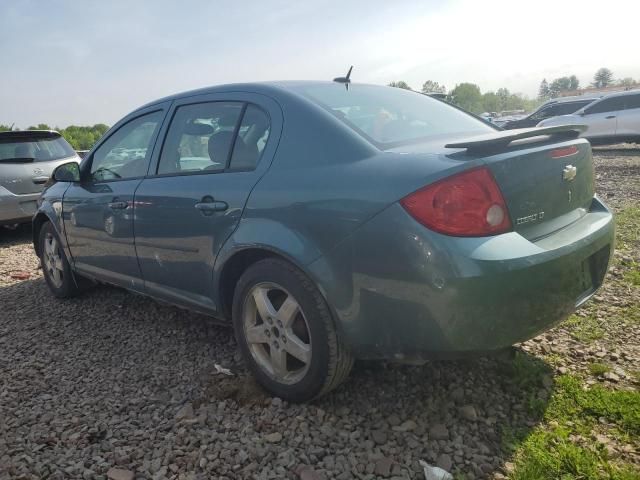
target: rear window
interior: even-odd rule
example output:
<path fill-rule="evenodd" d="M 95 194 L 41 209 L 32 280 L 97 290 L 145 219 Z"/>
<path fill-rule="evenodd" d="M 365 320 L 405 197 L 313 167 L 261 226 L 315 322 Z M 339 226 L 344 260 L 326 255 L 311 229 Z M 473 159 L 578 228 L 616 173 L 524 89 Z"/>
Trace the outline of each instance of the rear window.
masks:
<path fill-rule="evenodd" d="M 429 139 L 435 137 L 456 134 L 479 134 L 495 132 L 495 129 L 476 118 L 443 102 L 422 94 L 397 88 L 368 85 L 350 85 L 348 91 L 342 83 L 321 85 L 306 85 L 293 87 L 297 91 L 329 111 L 350 127 L 372 143 L 382 148 L 387 148 Z"/>
<path fill-rule="evenodd" d="M 24 136 L 13 134 L 8 135 L 0 135 L 0 162 L 8 163 L 17 162 L 37 162 L 55 160 L 64 158 L 74 156 L 75 152 L 68 142 L 58 135 L 52 135 L 44 137 L 39 137 L 32 134 L 28 134 Z"/>

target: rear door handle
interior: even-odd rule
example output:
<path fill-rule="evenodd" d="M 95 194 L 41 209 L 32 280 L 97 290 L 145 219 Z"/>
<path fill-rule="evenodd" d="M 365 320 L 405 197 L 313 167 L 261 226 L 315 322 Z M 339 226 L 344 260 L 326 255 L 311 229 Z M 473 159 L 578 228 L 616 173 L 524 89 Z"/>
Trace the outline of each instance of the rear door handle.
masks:
<path fill-rule="evenodd" d="M 45 176 L 35 176 L 37 177 L 33 177 L 32 180 L 34 184 L 42 184 L 46 183 L 49 179 L 49 177 Z"/>
<path fill-rule="evenodd" d="M 122 209 L 126 209 L 128 206 L 128 202 L 124 201 L 117 201 L 113 202 L 109 202 L 108 207 L 115 210 Z"/>
<path fill-rule="evenodd" d="M 203 212 L 219 212 L 224 211 L 228 209 L 228 203 L 221 201 L 212 201 L 208 202 L 200 202 L 195 204 L 195 208 Z"/>
<path fill-rule="evenodd" d="M 609 115 L 611 116 L 606 116 L 605 119 L 613 119 L 617 117 L 614 115 Z"/>

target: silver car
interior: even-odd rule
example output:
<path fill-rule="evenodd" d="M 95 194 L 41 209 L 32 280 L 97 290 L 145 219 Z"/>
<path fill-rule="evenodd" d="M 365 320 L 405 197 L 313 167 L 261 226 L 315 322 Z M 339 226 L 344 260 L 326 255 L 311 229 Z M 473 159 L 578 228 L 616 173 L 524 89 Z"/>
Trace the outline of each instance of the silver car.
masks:
<path fill-rule="evenodd" d="M 53 170 L 59 165 L 71 161 L 80 162 L 80 158 L 69 144 L 58 132 L 34 130 L 35 131 L 18 131 L 0 132 L 0 225 L 13 225 L 30 221 L 36 210 L 38 198 L 45 184 L 49 179 Z"/>
<path fill-rule="evenodd" d="M 554 117 L 541 121 L 537 126 L 542 127 L 569 124 L 582 124 L 587 126 L 587 130 L 580 135 L 595 143 L 632 142 L 640 143 L 640 89 L 622 92 L 612 93 L 584 107 L 573 114 Z"/>

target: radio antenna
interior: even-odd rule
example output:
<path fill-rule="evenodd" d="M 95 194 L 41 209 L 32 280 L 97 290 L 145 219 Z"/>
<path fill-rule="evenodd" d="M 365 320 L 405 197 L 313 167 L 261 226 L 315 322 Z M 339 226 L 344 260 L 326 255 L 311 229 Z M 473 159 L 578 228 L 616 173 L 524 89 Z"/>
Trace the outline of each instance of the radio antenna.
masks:
<path fill-rule="evenodd" d="M 352 72 L 353 66 L 350 66 L 350 67 L 345 77 L 337 77 L 333 79 L 333 81 L 338 83 L 342 83 L 344 84 L 346 89 L 348 90 L 349 86 L 350 82 L 351 84 L 350 76 Z"/>

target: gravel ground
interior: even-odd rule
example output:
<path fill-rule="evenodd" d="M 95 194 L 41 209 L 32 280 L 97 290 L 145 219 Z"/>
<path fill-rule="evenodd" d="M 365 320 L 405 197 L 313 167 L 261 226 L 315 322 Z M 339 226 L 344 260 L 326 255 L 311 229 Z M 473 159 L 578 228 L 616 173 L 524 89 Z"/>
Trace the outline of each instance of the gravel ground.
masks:
<path fill-rule="evenodd" d="M 420 459 L 467 478 L 503 478 L 513 467 L 504 451 L 501 432 L 532 429 L 542 420 L 527 409 L 531 397 L 519 387 L 518 379 L 505 360 L 491 359 L 432 363 L 419 367 L 374 363 L 357 364 L 348 383 L 329 396 L 309 405 L 291 405 L 265 395 L 254 383 L 238 358 L 231 330 L 210 325 L 206 318 L 113 288 L 101 287 L 70 301 L 56 301 L 48 292 L 30 242 L 30 231 L 0 232 L 0 478 L 164 479 L 247 479 L 288 478 L 317 479 L 422 478 Z M 570 371 L 582 372 L 593 359 L 605 359 L 614 366 L 614 376 L 592 378 L 588 381 L 613 384 L 615 388 L 637 388 L 640 332 L 615 324 L 593 343 L 576 342 L 571 329 L 562 326 L 519 347 L 520 354 L 544 367 L 537 398 L 544 402 L 552 392 L 554 374 Z M 622 149 L 611 155 L 601 151 L 596 159 L 598 191 L 615 210 L 640 200 L 640 153 Z M 603 290 L 581 315 L 591 315 L 603 322 L 622 308 L 639 303 L 638 288 L 623 288 L 617 280 L 626 262 L 640 260 L 638 246 L 618 259 Z M 637 447 L 615 446 L 626 460 L 639 463 Z M 219 373 L 215 364 L 230 368 L 235 376 Z"/>

